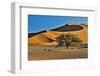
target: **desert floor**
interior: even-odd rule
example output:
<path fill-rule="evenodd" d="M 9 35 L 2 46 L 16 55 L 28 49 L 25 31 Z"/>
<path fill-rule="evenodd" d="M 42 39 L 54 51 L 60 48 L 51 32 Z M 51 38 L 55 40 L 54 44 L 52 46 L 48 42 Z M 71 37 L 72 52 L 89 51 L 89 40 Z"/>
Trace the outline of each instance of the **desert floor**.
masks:
<path fill-rule="evenodd" d="M 71 48 L 67 49 L 66 47 L 57 47 L 59 48 L 51 47 L 47 47 L 43 46 L 45 47 L 41 46 L 29 46 L 28 49 L 28 59 L 29 61 L 36 60 L 48 60 L 63 59 L 77 59 L 84 58 L 88 58 L 88 49 L 86 48 Z"/>

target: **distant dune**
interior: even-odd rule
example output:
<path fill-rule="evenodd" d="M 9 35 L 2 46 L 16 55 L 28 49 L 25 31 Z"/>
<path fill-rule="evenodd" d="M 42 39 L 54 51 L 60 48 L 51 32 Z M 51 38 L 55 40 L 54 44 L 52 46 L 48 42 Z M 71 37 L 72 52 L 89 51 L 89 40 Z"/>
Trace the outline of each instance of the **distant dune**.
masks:
<path fill-rule="evenodd" d="M 42 31 L 38 33 L 29 34 L 28 39 L 28 44 L 31 45 L 36 45 L 45 46 L 43 45 L 48 46 L 53 46 L 58 44 L 54 41 L 56 38 L 57 37 L 63 33 L 69 33 L 69 32 L 79 36 L 80 39 L 85 43 L 87 43 L 88 35 L 88 24 L 86 23 L 80 23 L 82 24 L 75 23 L 72 23 L 68 24 L 64 25 L 64 26 L 49 30 L 45 31 Z"/>

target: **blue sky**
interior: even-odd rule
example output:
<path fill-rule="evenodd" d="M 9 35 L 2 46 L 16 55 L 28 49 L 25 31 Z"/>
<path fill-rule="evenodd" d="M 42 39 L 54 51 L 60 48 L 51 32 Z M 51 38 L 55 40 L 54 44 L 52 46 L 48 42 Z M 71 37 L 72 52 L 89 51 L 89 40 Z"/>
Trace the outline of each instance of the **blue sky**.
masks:
<path fill-rule="evenodd" d="M 85 23 L 89 22 L 88 21 L 88 18 L 86 17 L 81 17 L 67 16 L 57 16 L 43 15 L 28 15 L 28 33 L 35 33 L 45 30 L 47 30 L 59 27 L 64 25 L 65 24 L 72 22 Z"/>

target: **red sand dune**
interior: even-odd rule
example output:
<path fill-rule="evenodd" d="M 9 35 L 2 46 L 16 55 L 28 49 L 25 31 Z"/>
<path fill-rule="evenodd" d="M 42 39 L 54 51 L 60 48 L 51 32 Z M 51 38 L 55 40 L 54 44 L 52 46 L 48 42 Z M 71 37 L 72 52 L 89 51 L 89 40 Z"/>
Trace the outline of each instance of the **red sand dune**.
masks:
<path fill-rule="evenodd" d="M 51 46 L 56 45 L 58 44 L 54 41 L 52 41 L 56 39 L 56 37 L 57 37 L 63 33 L 69 33 L 69 32 L 79 36 L 79 37 L 83 42 L 87 42 L 88 36 L 88 27 L 87 29 L 88 26 L 85 22 L 84 24 L 80 24 L 81 28 L 82 27 L 84 28 L 82 30 L 72 31 L 65 32 L 53 31 L 48 31 L 41 33 L 40 33 L 29 38 L 28 39 L 28 44 L 31 45 L 40 45 Z M 70 24 L 69 26 L 71 26 Z M 76 24 L 75 26 L 77 26 Z M 68 28 L 67 27 L 67 29 L 68 29 Z"/>

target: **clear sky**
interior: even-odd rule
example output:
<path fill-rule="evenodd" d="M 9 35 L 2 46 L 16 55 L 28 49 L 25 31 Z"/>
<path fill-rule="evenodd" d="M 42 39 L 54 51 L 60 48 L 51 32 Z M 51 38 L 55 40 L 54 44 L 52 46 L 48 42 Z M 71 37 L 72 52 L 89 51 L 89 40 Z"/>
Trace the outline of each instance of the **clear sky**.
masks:
<path fill-rule="evenodd" d="M 57 16 L 43 15 L 28 15 L 28 33 L 35 33 L 45 30 L 47 30 L 59 27 L 71 22 L 73 22 L 78 23 L 76 22 L 81 23 L 87 23 L 88 22 L 88 18 L 86 17 L 81 17 L 67 16 Z"/>

